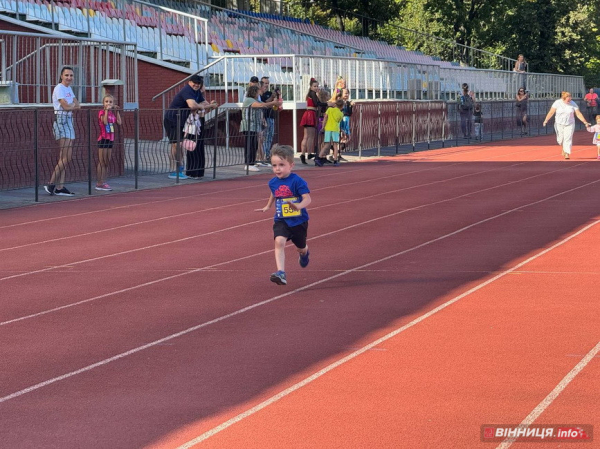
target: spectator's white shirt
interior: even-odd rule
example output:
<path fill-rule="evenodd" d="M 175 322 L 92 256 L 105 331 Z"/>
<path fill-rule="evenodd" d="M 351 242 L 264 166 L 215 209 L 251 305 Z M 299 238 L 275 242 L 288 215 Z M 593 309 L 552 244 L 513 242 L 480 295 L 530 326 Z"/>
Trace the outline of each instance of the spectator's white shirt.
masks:
<path fill-rule="evenodd" d="M 565 103 L 562 99 L 555 101 L 551 107 L 556 109 L 555 120 L 555 124 L 566 125 L 570 125 L 575 124 L 575 111 L 579 109 L 579 108 L 575 102 L 571 100 L 569 103 Z"/>
<path fill-rule="evenodd" d="M 52 97 L 54 110 L 57 111 L 64 111 L 64 110 L 59 101 L 61 99 L 65 100 L 69 104 L 73 104 L 75 97 L 74 92 L 70 86 L 66 86 L 60 83 L 54 88 Z M 72 111 L 68 111 L 67 114 L 72 114 Z"/>

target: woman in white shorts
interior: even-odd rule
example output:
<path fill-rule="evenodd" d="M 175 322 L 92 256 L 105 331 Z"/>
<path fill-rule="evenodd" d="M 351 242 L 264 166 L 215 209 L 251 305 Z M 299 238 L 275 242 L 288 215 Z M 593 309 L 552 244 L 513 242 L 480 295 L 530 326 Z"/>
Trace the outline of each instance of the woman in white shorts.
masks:
<path fill-rule="evenodd" d="M 562 145 L 562 154 L 565 159 L 569 159 L 571 152 L 573 135 L 575 128 L 575 114 L 588 128 L 590 125 L 580 111 L 578 105 L 572 99 L 570 92 L 562 92 L 561 99 L 555 101 L 549 111 L 543 123 L 545 127 L 547 123 L 556 113 L 555 122 L 555 128 L 558 145 Z"/>
<path fill-rule="evenodd" d="M 64 185 L 66 167 L 72 158 L 73 142 L 75 138 L 75 132 L 73 124 L 73 110 L 80 109 L 80 104 L 70 86 L 73 81 L 74 73 L 72 67 L 63 67 L 61 71 L 59 84 L 55 87 L 52 96 L 55 118 L 53 125 L 54 138 L 59 142 L 60 153 L 58 162 L 55 167 L 49 182 L 44 188 L 49 195 L 74 196 Z"/>

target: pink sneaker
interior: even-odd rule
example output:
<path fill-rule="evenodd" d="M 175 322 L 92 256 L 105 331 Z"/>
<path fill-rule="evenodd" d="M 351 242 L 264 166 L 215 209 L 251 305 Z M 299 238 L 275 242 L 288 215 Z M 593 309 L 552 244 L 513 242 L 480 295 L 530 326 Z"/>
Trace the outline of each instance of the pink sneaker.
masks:
<path fill-rule="evenodd" d="M 96 185 L 95 190 L 102 191 L 112 191 L 112 188 L 106 183 L 102 184 L 100 184 Z"/>

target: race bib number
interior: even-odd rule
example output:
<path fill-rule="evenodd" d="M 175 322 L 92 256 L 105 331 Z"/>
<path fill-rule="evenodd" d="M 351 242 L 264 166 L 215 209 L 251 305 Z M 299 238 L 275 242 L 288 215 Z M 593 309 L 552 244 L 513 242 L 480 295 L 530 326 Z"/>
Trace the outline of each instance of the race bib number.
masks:
<path fill-rule="evenodd" d="M 600 132 L 596 132 L 598 133 L 595 133 L 595 139 L 598 141 L 600 141 Z"/>
<path fill-rule="evenodd" d="M 288 204 L 292 202 L 297 203 L 301 201 L 296 197 L 292 197 L 290 198 L 278 198 L 276 201 L 276 210 L 278 218 L 288 218 L 292 217 L 301 216 L 301 211 L 295 209 Z"/>
<path fill-rule="evenodd" d="M 105 131 L 110 134 L 114 133 L 114 124 L 112 123 L 110 123 L 105 125 Z"/>

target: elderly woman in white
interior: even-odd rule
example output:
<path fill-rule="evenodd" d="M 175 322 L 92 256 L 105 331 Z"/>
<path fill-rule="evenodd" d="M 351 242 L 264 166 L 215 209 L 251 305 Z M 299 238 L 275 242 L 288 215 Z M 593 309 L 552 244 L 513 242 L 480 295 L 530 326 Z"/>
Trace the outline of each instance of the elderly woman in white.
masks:
<path fill-rule="evenodd" d="M 563 149 L 562 153 L 565 159 L 569 159 L 571 152 L 573 135 L 575 128 L 575 114 L 588 128 L 590 125 L 580 111 L 578 106 L 572 99 L 572 95 L 568 92 L 562 92 L 561 99 L 555 101 L 549 111 L 543 123 L 545 127 L 547 123 L 556 113 L 555 122 L 555 127 L 557 142 Z"/>

